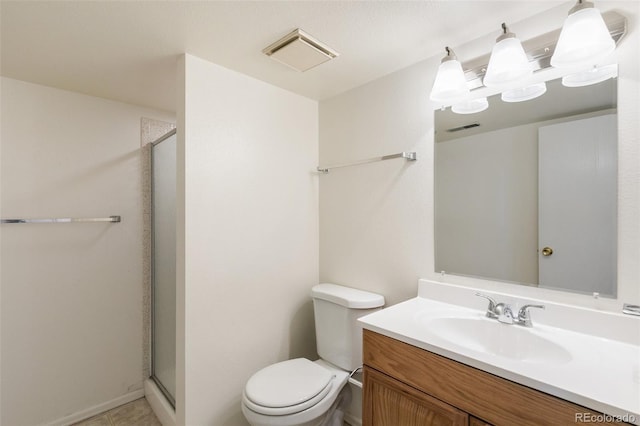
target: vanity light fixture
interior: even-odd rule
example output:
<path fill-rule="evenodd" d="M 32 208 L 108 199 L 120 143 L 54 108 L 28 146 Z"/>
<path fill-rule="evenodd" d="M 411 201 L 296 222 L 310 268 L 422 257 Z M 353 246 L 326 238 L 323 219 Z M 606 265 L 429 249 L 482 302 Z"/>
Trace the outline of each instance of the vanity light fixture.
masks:
<path fill-rule="evenodd" d="M 455 112 L 463 114 L 476 112 L 469 103 L 475 90 L 487 86 L 493 91 L 508 92 L 501 98 L 508 102 L 517 102 L 532 99 L 545 93 L 545 88 L 541 85 L 529 87 L 529 77 L 535 72 L 551 69 L 552 56 L 557 58 L 563 48 L 557 38 L 558 31 L 553 31 L 525 41 L 526 52 L 518 39 L 502 23 L 503 33 L 496 41 L 491 53 L 460 64 L 451 48 L 446 47 L 447 55 L 442 60 L 429 98 L 443 107 L 456 105 Z M 608 11 L 601 15 L 597 9 L 593 8 L 593 4 L 582 0 L 578 0 L 578 4 L 572 10 L 562 30 L 563 35 L 567 27 L 571 36 L 576 19 L 574 15 L 578 15 L 577 23 L 590 22 L 580 16 L 596 14 L 602 21 L 607 35 L 606 44 L 611 40 L 614 46 L 621 41 L 627 30 L 627 18 L 613 11 Z M 617 67 L 607 65 L 610 61 L 605 54 L 602 58 L 595 56 L 588 60 L 586 65 L 560 70 L 564 74 L 563 85 L 570 87 L 575 87 L 598 83 L 612 77 L 617 76 Z M 592 39 L 592 34 L 588 34 L 584 39 Z"/>
<path fill-rule="evenodd" d="M 441 60 L 430 96 L 432 101 L 448 105 L 466 100 L 470 95 L 470 91 L 461 65 L 452 49 L 445 47 L 447 53 L 445 57 Z"/>
<path fill-rule="evenodd" d="M 520 41 L 513 33 L 509 32 L 508 28 L 504 22 L 502 25 L 503 33 L 496 39 L 496 43 L 492 50 L 487 69 L 483 82 L 486 87 L 507 87 L 518 83 L 527 78 L 532 76 L 533 72 L 532 67 L 529 61 Z"/>
<path fill-rule="evenodd" d="M 608 79 L 611 78 L 617 77 L 618 73 L 617 63 L 604 66 L 594 67 L 588 70 L 568 75 L 562 78 L 562 84 L 566 87 L 582 87 L 599 83 Z"/>
<path fill-rule="evenodd" d="M 487 98 L 483 97 L 484 98 L 478 98 L 465 101 L 452 105 L 451 109 L 453 113 L 460 114 L 472 114 L 480 112 L 486 110 L 489 106 Z"/>
<path fill-rule="evenodd" d="M 531 100 L 543 95 L 547 91 L 546 83 L 542 82 L 514 89 L 507 90 L 502 93 L 501 96 L 502 101 L 507 102 L 521 102 Z"/>
<path fill-rule="evenodd" d="M 566 68 L 592 66 L 597 64 L 608 55 L 614 51 L 616 45 L 599 10 L 590 1 L 578 0 L 576 5 L 569 11 L 569 15 L 564 22 L 558 42 L 550 62 L 555 68 Z"/>

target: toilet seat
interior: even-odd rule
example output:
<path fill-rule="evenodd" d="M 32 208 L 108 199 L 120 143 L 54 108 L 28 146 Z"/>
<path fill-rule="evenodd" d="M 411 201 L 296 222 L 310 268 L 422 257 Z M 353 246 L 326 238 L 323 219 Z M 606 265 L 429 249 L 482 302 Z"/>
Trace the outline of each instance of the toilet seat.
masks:
<path fill-rule="evenodd" d="M 252 426 L 318 426 L 319 422 L 332 411 L 331 409 L 338 399 L 346 384 L 350 373 L 321 359 L 312 362 L 329 371 L 332 376 L 331 383 L 328 393 L 313 405 L 301 411 L 286 415 L 272 415 L 259 413 L 260 407 L 256 407 L 250 408 L 250 402 L 243 391 L 242 402 L 242 411 L 245 417 Z M 301 407 L 297 406 L 296 410 Z"/>
<path fill-rule="evenodd" d="M 255 373 L 248 381 L 243 394 L 243 400 L 247 407 L 257 413 L 273 416 L 279 416 L 297 413 L 315 405 L 329 393 L 333 385 L 334 374 L 329 370 L 305 358 L 299 358 L 271 365 Z"/>

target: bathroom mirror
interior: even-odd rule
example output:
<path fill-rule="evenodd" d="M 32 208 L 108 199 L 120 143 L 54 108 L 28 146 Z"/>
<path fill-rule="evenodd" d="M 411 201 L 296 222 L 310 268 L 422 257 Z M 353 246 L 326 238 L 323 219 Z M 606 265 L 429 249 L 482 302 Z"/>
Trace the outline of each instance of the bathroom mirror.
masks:
<path fill-rule="evenodd" d="M 503 102 L 499 94 L 488 98 L 489 109 L 475 114 L 454 114 L 450 108 L 435 111 L 435 271 L 553 289 L 615 297 L 617 284 L 617 79 L 610 79 L 595 85 L 574 88 L 564 87 L 559 79 L 547 82 L 547 92 L 539 98 L 523 102 L 511 103 Z"/>

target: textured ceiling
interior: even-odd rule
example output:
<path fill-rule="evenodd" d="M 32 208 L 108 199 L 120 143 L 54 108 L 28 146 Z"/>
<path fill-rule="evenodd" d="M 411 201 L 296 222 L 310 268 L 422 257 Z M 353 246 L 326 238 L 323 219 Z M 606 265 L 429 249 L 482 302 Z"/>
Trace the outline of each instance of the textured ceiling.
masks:
<path fill-rule="evenodd" d="M 455 46 L 496 30 L 503 21 L 514 22 L 566 2 L 550 1 L 448 1 L 225 1 L 96 1 L 45 2 L 29 1 L 4 1 L 0 2 L 1 32 L 1 72 L 3 76 L 169 111 L 175 111 L 176 59 L 182 53 L 188 53 L 313 99 L 325 99 L 437 54 L 447 45 Z M 262 49 L 298 26 L 338 51 L 342 55 L 303 74 L 288 68 L 262 54 Z"/>

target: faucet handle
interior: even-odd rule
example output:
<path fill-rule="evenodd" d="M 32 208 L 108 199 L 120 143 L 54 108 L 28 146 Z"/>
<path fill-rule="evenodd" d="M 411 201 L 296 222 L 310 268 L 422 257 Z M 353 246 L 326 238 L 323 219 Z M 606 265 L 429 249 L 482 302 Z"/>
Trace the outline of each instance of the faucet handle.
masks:
<path fill-rule="evenodd" d="M 533 304 L 528 304 L 523 306 L 519 309 L 518 316 L 518 322 L 523 326 L 528 327 L 532 327 L 532 323 L 530 313 L 528 309 L 531 308 L 536 308 L 545 309 L 545 305 Z"/>
<path fill-rule="evenodd" d="M 494 318 L 494 319 L 498 317 L 498 315 L 496 312 L 496 308 L 497 304 L 495 300 L 489 296 L 478 292 L 474 295 L 480 297 L 487 299 L 489 302 L 486 312 L 486 317 L 490 318 Z"/>

